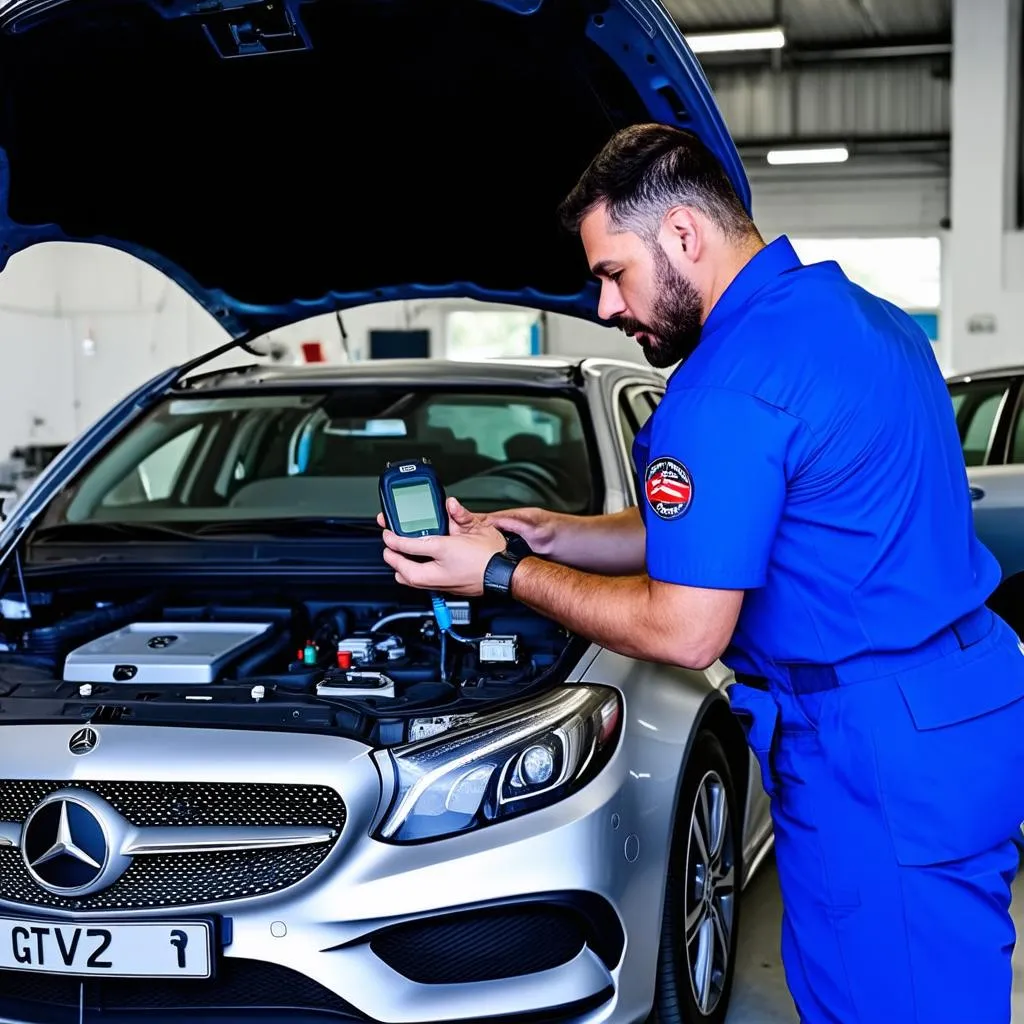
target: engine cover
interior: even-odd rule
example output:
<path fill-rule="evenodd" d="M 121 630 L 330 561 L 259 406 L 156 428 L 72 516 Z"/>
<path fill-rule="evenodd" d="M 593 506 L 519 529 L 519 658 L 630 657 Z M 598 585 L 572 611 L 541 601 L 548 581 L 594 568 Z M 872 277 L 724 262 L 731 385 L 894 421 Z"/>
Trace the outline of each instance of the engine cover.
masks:
<path fill-rule="evenodd" d="M 119 682 L 143 684 L 191 684 L 215 682 L 227 664 L 263 639 L 272 627 L 271 623 L 207 622 L 142 622 L 132 624 L 90 642 L 72 651 L 65 660 L 63 679 L 67 682 Z"/>

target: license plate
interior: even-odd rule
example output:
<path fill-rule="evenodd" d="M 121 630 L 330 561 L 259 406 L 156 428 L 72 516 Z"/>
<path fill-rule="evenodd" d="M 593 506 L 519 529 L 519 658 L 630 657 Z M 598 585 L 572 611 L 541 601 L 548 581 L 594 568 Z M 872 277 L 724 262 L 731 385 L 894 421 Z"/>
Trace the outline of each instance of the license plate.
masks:
<path fill-rule="evenodd" d="M 72 923 L 60 921 L 0 917 L 0 969 L 8 969 L 80 976 L 179 978 L 209 978 L 212 974 L 212 931 L 209 922 Z"/>

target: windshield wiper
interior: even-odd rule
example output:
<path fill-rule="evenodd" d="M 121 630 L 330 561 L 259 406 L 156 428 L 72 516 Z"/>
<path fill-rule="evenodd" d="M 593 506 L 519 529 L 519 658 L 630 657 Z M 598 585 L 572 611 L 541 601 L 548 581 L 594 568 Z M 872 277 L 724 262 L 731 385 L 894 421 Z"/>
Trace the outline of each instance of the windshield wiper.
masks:
<path fill-rule="evenodd" d="M 320 537 L 353 534 L 381 534 L 380 527 L 372 520 L 361 518 L 307 516 L 301 517 L 228 520 L 204 523 L 196 528 L 196 534 L 205 536 L 216 535 L 272 537 Z"/>
<path fill-rule="evenodd" d="M 135 522 L 91 521 L 78 523 L 62 523 L 38 529 L 32 535 L 32 542 L 53 541 L 61 541 L 68 542 L 102 540 L 112 538 L 119 538 L 127 540 L 195 540 L 195 533 L 156 523 Z"/>

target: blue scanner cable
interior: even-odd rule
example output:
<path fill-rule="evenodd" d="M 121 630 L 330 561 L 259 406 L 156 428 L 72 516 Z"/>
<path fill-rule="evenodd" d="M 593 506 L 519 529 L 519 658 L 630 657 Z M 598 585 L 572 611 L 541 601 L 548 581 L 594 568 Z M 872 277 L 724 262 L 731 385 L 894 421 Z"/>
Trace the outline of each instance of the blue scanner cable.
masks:
<path fill-rule="evenodd" d="M 452 629 L 452 616 L 445 600 L 440 594 L 431 593 L 431 599 L 437 624 L 440 631 L 440 644 L 441 682 L 447 682 L 446 655 L 446 640 L 448 636 L 461 643 L 468 645 L 473 645 L 479 643 L 479 641 L 461 635 Z"/>
<path fill-rule="evenodd" d="M 445 600 L 441 595 L 432 593 L 431 598 L 437 623 L 443 638 L 445 634 L 449 635 L 455 640 L 464 644 L 471 645 L 478 643 L 479 641 L 471 638 L 467 638 L 457 633 L 451 628 L 452 624 L 451 612 L 447 605 Z"/>

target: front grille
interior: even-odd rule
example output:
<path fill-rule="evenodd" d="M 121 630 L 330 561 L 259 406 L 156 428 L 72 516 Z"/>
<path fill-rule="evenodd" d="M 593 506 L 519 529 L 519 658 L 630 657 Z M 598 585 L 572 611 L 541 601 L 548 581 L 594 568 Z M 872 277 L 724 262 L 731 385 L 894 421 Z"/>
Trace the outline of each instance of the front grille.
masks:
<path fill-rule="evenodd" d="M 345 819 L 344 803 L 335 791 L 326 786 L 236 783 L 112 782 L 29 780 L 0 780 L 0 821 L 22 822 L 45 797 L 59 789 L 82 788 L 101 796 L 129 821 L 140 827 L 183 826 L 320 826 L 341 829 Z"/>
<path fill-rule="evenodd" d="M 312 1010 L 331 1015 L 326 1019 L 348 1021 L 365 1021 L 352 1006 L 304 975 L 274 964 L 225 957 L 219 964 L 217 978 L 205 981 L 144 979 L 134 980 L 112 979 L 80 981 L 57 976 L 0 970 L 0 998 L 52 1007 L 78 1008 L 83 998 L 86 1010 L 111 1012 L 129 1010 Z"/>
<path fill-rule="evenodd" d="M 175 826 L 300 826 L 332 828 L 336 839 L 322 844 L 279 849 L 137 856 L 123 876 L 108 889 L 88 896 L 68 898 L 50 894 L 33 881 L 17 849 L 0 847 L 0 899 L 39 907 L 78 911 L 111 911 L 198 905 L 243 899 L 279 891 L 299 882 L 317 868 L 329 854 L 347 818 L 344 802 L 334 790 L 321 786 L 231 783 L 67 782 L 24 780 L 0 780 L 0 821 L 23 822 L 37 804 L 49 794 L 63 788 L 84 788 L 104 798 L 127 820 L 140 827 Z"/>
<path fill-rule="evenodd" d="M 506 979 L 562 966 L 579 954 L 586 941 L 582 922 L 575 913 L 563 907 L 537 905 L 533 906 L 481 910 L 397 926 L 380 933 L 371 940 L 372 951 L 399 973 L 415 982 L 431 984 L 456 984 Z"/>

